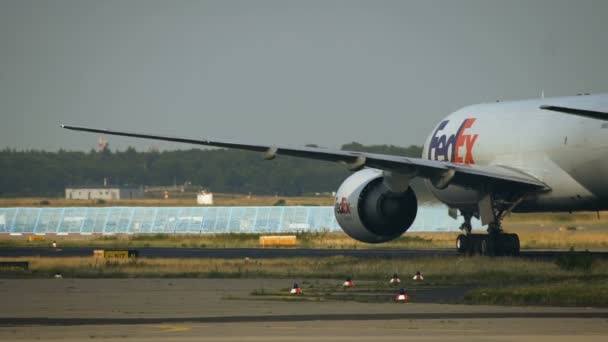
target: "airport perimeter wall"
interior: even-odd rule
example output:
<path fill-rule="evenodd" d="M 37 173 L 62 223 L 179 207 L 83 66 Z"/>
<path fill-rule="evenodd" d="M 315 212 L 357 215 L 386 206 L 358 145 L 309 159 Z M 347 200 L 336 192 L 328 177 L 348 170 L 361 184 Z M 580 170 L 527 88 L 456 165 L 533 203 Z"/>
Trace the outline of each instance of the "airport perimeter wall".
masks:
<path fill-rule="evenodd" d="M 55 208 L 0 208 L 0 233 L 9 234 L 133 234 L 156 233 L 180 234 L 233 233 L 268 233 L 341 231 L 335 219 L 333 207 L 306 206 L 284 206 L 282 207 L 77 207 Z M 460 223 L 447 216 L 447 208 L 443 206 L 420 206 L 416 220 L 409 231 L 442 231 L 456 229 Z M 479 221 L 474 221 L 474 229 L 480 226 Z"/>

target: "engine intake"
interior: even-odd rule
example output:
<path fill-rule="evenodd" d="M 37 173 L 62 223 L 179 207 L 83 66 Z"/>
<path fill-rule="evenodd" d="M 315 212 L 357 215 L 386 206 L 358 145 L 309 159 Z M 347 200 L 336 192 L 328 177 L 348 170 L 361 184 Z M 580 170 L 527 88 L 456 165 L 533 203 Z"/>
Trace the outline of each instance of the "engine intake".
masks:
<path fill-rule="evenodd" d="M 392 240 L 403 234 L 413 224 L 417 211 L 417 200 L 414 191 L 410 188 L 401 193 L 393 192 L 384 184 L 384 178 L 382 171 L 374 169 L 365 169 L 352 175 L 343 182 L 336 195 L 335 215 L 338 222 L 346 234 L 357 240 L 368 243 L 379 243 Z"/>

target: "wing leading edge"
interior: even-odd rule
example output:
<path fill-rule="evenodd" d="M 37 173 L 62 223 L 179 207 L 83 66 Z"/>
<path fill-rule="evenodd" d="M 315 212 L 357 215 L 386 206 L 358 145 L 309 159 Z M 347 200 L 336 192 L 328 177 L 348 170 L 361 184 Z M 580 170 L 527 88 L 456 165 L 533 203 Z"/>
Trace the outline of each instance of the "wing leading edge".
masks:
<path fill-rule="evenodd" d="M 83 127 L 64 125 L 60 125 L 65 129 L 113 135 L 166 141 L 191 144 L 252 151 L 263 153 L 265 159 L 272 159 L 277 155 L 284 155 L 296 157 L 344 163 L 353 171 L 368 167 L 380 169 L 396 173 L 406 174 L 413 177 L 420 177 L 430 179 L 439 179 L 448 177 L 450 184 L 456 184 L 471 187 L 477 187 L 480 183 L 509 187 L 516 186 L 527 191 L 541 191 L 548 190 L 547 185 L 534 177 L 520 171 L 500 166 L 490 166 L 468 165 L 417 158 L 413 158 L 371 153 L 309 147 L 297 147 L 274 145 L 265 145 L 249 144 L 221 140 L 196 139 L 175 137 Z"/>

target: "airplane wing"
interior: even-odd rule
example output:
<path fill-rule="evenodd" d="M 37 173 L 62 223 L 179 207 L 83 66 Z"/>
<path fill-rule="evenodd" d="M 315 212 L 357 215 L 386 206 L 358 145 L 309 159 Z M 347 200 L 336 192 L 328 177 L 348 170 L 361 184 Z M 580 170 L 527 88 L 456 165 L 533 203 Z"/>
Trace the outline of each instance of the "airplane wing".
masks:
<path fill-rule="evenodd" d="M 355 171 L 367 167 L 375 168 L 416 177 L 420 177 L 475 188 L 481 186 L 496 186 L 508 189 L 515 187 L 524 191 L 543 191 L 549 189 L 546 184 L 528 174 L 504 166 L 484 166 L 459 164 L 448 162 L 371 153 L 309 147 L 295 147 L 276 145 L 265 145 L 249 144 L 220 140 L 195 139 L 174 137 L 84 127 L 61 125 L 64 129 L 121 136 L 159 140 L 234 149 L 262 152 L 265 159 L 272 159 L 277 155 L 282 155 L 343 163 L 348 165 L 350 170 Z"/>
<path fill-rule="evenodd" d="M 549 105 L 541 105 L 540 108 L 541 109 L 558 112 L 575 115 L 590 118 L 602 120 L 608 120 L 608 112 L 605 112 L 585 109 L 573 108 L 557 106 Z"/>

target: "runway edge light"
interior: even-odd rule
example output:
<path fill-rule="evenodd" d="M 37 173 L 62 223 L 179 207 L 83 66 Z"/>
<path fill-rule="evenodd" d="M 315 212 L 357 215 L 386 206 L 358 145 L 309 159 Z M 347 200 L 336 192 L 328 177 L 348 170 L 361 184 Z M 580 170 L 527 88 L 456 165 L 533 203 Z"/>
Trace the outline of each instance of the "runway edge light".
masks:
<path fill-rule="evenodd" d="M 408 294 L 406 292 L 404 288 L 401 288 L 395 298 L 396 301 L 399 302 L 408 302 L 410 298 Z"/>
<path fill-rule="evenodd" d="M 354 282 L 353 282 L 351 277 L 347 277 L 345 281 L 342 286 L 344 287 L 342 288 L 350 288 L 354 287 Z"/>
<path fill-rule="evenodd" d="M 290 292 L 291 295 L 302 295 L 303 293 L 301 289 L 297 283 L 294 283 L 292 288 Z"/>

